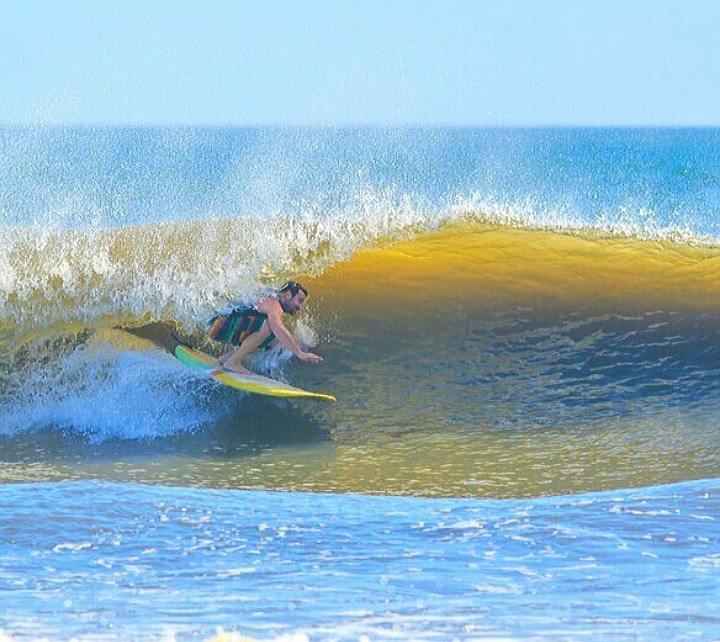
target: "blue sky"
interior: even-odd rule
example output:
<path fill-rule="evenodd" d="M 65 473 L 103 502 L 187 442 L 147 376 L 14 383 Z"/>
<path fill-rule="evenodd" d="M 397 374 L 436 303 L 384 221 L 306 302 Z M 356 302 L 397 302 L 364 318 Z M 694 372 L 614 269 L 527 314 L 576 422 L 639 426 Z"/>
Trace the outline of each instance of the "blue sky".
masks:
<path fill-rule="evenodd" d="M 720 125 L 720 2 L 711 0 L 260 0 L 253 2 L 191 0 L 0 0 L 0 123 L 263 125 Z"/>

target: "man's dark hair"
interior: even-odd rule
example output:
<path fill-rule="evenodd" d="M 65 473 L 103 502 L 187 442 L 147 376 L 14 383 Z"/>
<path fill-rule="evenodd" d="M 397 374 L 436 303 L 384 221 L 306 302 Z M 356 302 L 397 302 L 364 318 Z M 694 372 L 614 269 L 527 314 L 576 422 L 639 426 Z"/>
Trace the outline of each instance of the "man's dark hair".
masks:
<path fill-rule="evenodd" d="M 280 293 L 289 291 L 293 297 L 296 296 L 299 291 L 302 291 L 308 297 L 308 293 L 307 289 L 300 284 L 294 281 L 289 280 L 279 289 Z"/>

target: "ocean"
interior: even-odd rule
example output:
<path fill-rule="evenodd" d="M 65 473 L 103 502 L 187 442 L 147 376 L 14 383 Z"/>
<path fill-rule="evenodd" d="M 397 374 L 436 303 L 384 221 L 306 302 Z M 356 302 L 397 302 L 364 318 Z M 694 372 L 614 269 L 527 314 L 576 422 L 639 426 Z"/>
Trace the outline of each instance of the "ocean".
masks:
<path fill-rule="evenodd" d="M 0 135 L 0 640 L 273 640 L 287 642 L 399 640 L 708 641 L 720 639 L 720 401 L 720 129 L 186 128 L 5 127 Z M 300 387 L 332 393 L 339 401 L 284 400 L 239 393 L 190 370 L 164 349 L 160 337 L 170 332 L 210 353 L 220 351 L 204 334 L 211 316 L 277 287 L 287 278 L 302 281 L 311 295 L 290 329 L 325 358 L 321 365 L 300 364 L 279 347 L 253 357 L 252 368 Z"/>

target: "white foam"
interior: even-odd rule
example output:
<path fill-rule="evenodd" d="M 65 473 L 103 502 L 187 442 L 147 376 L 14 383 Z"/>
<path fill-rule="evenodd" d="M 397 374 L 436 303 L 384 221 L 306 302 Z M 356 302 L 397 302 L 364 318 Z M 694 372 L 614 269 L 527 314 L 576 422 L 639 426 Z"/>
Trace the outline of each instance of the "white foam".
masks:
<path fill-rule="evenodd" d="M 143 352 L 120 351 L 107 346 L 90 345 L 82 347 L 53 363 L 31 369 L 21 383 L 23 393 L 16 395 L 14 400 L 0 409 L 0 423 L 4 434 L 47 428 L 70 430 L 83 434 L 91 441 L 100 442 L 109 439 L 148 439 L 194 430 L 218 419 L 217 414 L 223 412 L 223 407 L 206 403 L 203 397 L 203 380 L 194 381 L 192 373 L 168 354 L 155 350 Z M 212 394 L 212 387 L 207 387 L 206 395 Z M 194 394 L 187 394 L 190 387 Z"/>
<path fill-rule="evenodd" d="M 647 209 L 601 214 L 592 225 L 563 206 L 549 207 L 528 199 L 508 200 L 480 194 L 459 195 L 443 207 L 431 206 L 423 198 L 388 187 L 377 190 L 366 184 L 335 209 L 323 209 L 316 203 L 301 203 L 292 214 L 275 212 L 191 223 L 154 223 L 130 231 L 97 226 L 70 229 L 57 227 L 0 228 L 0 241 L 5 249 L 0 261 L 0 320 L 11 318 L 23 328 L 43 328 L 57 321 L 101 322 L 102 318 L 171 318 L 195 329 L 230 300 L 246 300 L 298 273 L 318 274 L 329 266 L 350 258 L 356 251 L 382 239 L 404 239 L 445 224 L 467 220 L 483 224 L 553 230 L 564 233 L 634 236 L 645 239 L 711 243 L 713 239 L 699 239 L 686 226 L 663 226 L 659 217 Z"/>

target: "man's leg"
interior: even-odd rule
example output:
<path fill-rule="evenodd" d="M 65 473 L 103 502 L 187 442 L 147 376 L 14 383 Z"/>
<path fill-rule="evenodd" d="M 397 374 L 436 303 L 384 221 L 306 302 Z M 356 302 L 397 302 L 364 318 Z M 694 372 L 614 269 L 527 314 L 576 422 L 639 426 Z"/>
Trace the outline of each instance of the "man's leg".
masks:
<path fill-rule="evenodd" d="M 220 357 L 219 361 L 224 369 L 242 374 L 249 375 L 254 374 L 244 366 L 243 361 L 246 357 L 255 352 L 270 334 L 270 329 L 269 324 L 266 320 L 259 330 L 247 337 L 237 349 L 227 354 Z"/>

